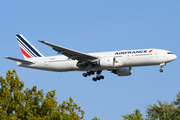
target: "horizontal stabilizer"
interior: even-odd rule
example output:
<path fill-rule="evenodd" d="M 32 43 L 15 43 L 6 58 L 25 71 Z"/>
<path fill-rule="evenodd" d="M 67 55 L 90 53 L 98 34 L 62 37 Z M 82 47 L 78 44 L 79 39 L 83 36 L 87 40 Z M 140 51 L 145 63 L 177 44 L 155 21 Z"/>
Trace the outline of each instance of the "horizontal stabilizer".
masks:
<path fill-rule="evenodd" d="M 9 57 L 3 57 L 7 59 L 8 59 L 19 62 L 26 64 L 33 64 L 33 62 L 25 60 L 15 58 Z"/>

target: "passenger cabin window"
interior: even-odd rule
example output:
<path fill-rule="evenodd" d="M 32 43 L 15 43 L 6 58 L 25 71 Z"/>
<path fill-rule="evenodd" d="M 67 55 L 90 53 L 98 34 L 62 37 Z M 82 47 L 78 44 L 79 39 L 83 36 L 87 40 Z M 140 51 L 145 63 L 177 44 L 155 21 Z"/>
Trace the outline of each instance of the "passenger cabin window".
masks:
<path fill-rule="evenodd" d="M 167 54 L 174 54 L 171 52 L 167 52 Z"/>

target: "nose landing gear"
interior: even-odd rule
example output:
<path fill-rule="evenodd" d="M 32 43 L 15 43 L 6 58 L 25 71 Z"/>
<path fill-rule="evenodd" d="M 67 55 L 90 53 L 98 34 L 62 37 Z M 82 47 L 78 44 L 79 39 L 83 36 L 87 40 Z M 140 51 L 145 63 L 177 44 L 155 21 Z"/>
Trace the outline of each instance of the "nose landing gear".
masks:
<path fill-rule="evenodd" d="M 166 63 L 161 63 L 160 66 L 160 70 L 159 70 L 162 74 L 163 70 L 164 69 L 162 69 L 164 65 L 165 67 Z"/>

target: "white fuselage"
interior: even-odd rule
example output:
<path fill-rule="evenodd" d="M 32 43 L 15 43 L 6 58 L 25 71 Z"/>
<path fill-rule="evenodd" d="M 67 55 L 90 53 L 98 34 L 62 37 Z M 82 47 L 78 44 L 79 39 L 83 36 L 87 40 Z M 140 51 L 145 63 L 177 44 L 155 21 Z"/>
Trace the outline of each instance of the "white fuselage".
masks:
<path fill-rule="evenodd" d="M 102 58 L 114 58 L 116 61 L 113 66 L 108 67 L 104 67 L 99 65 L 98 64 L 91 67 L 91 71 L 104 70 L 115 70 L 124 67 L 129 67 L 144 66 L 159 65 L 162 63 L 167 63 L 173 61 L 175 58 L 176 60 L 176 55 L 173 54 L 169 51 L 158 49 L 141 49 L 139 50 L 127 50 L 108 52 L 90 53 L 87 55 L 92 55 L 98 57 L 100 63 Z M 67 59 L 69 58 L 63 55 L 60 55 L 58 56 L 42 57 L 30 58 L 27 60 L 32 62 L 35 64 L 26 64 L 19 62 L 17 62 L 18 67 L 19 66 L 37 69 L 44 70 L 60 72 L 73 71 L 88 71 L 85 69 L 79 68 L 77 65 L 78 60 Z M 97 61 L 96 61 L 97 63 L 99 62 Z M 118 64 L 117 66 L 115 65 Z"/>

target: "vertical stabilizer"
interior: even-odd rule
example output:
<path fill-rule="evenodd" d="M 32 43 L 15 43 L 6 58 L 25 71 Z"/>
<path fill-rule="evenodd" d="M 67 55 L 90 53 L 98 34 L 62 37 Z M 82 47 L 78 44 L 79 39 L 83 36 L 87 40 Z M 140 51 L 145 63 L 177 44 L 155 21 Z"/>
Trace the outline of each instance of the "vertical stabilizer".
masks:
<path fill-rule="evenodd" d="M 23 35 L 19 34 L 17 34 L 16 37 L 19 44 L 21 50 L 25 59 L 25 60 L 29 58 L 39 57 L 43 57 L 43 55 L 29 42 Z"/>

